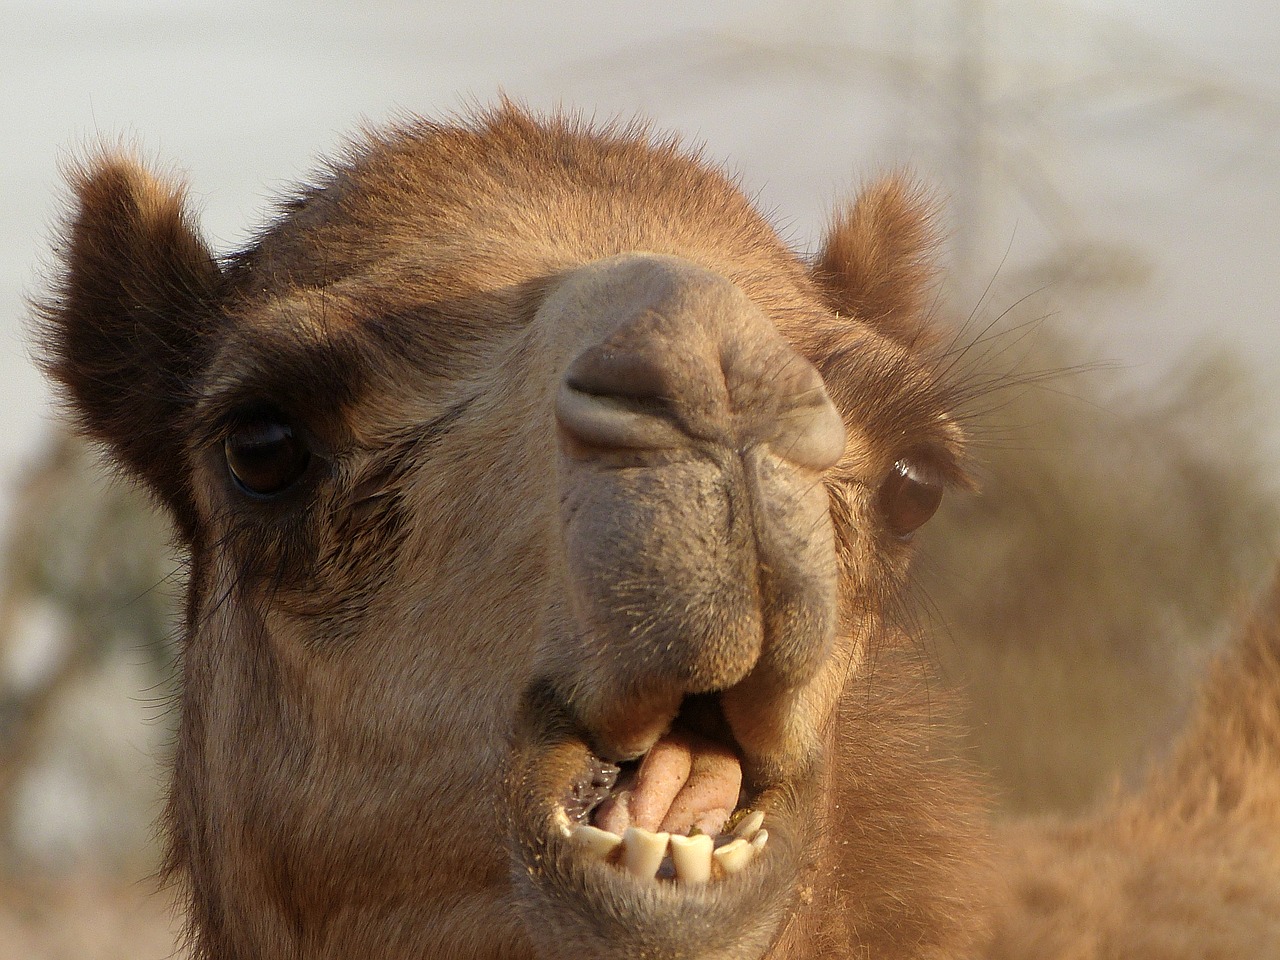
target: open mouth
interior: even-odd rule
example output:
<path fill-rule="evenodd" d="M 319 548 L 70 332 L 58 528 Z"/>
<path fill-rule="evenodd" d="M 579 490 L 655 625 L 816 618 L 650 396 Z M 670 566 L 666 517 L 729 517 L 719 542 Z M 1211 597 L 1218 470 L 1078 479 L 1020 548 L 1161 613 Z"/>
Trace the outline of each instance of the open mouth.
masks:
<path fill-rule="evenodd" d="M 763 852 L 768 842 L 763 811 L 750 808 L 748 790 L 744 788 L 742 756 L 721 711 L 717 694 L 687 696 L 669 730 L 641 757 L 616 764 L 589 752 L 584 766 L 572 782 L 555 815 L 562 832 L 585 856 L 643 879 L 701 885 L 741 872 Z"/>
<path fill-rule="evenodd" d="M 634 757 L 612 757 L 567 706 L 551 681 L 526 688 L 517 714 L 510 771 L 505 782 L 505 804 L 512 843 L 511 874 L 529 935 L 545 956 L 623 956 L 646 956 L 664 960 L 692 956 L 757 956 L 773 939 L 802 887 L 801 879 L 814 865 L 826 752 L 816 749 L 782 769 L 766 765 L 734 735 L 726 718 L 735 690 L 683 696 L 674 715 L 644 753 Z M 695 930 L 700 952 L 690 952 L 690 932 Z"/>

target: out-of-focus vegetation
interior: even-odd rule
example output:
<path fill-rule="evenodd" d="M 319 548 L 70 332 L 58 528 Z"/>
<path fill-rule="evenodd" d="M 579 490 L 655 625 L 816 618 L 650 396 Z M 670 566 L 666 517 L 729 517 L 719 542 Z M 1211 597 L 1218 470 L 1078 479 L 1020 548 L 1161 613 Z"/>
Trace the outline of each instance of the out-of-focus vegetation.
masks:
<path fill-rule="evenodd" d="M 1020 333 L 1008 331 L 974 347 L 976 380 L 1008 371 L 1008 383 L 976 398 L 968 415 L 981 494 L 953 496 L 921 535 L 918 592 L 934 652 L 947 678 L 962 690 L 973 754 L 992 775 L 1000 799 L 1009 811 L 1076 810 L 1168 743 L 1206 659 L 1280 555 L 1280 498 L 1259 454 L 1264 439 L 1250 388 L 1237 364 L 1221 353 L 1186 361 L 1184 368 L 1154 387 L 1136 388 L 1121 371 L 1090 368 L 1079 347 L 1062 341 L 1044 326 Z"/>
<path fill-rule="evenodd" d="M 9 864 L 74 862 L 88 849 L 97 857 L 119 866 L 151 862 L 149 817 L 156 813 L 157 749 L 167 740 L 179 561 L 168 545 L 168 525 L 135 488 L 112 480 L 86 445 L 65 435 L 56 439 L 17 493 L 3 564 L 7 576 L 0 603 L 5 669 L 0 678 L 0 853 Z"/>
<path fill-rule="evenodd" d="M 113 480 L 84 442 L 60 434 L 17 491 L 3 555 L 6 583 L 0 595 L 0 936 L 3 956 L 87 960 L 174 957 L 181 920 L 168 896 L 153 896 L 152 876 L 159 858 L 153 821 L 159 812 L 171 729 L 175 625 L 180 591 L 178 559 L 168 545 L 168 525 L 136 488 Z"/>

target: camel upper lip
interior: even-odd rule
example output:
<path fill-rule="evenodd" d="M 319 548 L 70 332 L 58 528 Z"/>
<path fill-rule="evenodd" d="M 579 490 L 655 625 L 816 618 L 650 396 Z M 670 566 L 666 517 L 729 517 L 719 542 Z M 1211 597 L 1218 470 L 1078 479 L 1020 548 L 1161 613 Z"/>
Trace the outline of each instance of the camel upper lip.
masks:
<path fill-rule="evenodd" d="M 688 695 L 658 740 L 640 756 L 619 761 L 604 759 L 594 750 L 563 804 L 571 824 L 591 823 L 619 834 L 631 821 L 651 829 L 668 829 L 686 834 L 692 829 L 713 834 L 719 830 L 725 818 L 716 821 L 715 813 L 722 809 L 726 815 L 738 810 L 751 792 L 751 785 L 743 781 L 744 756 L 721 710 L 718 695 Z"/>

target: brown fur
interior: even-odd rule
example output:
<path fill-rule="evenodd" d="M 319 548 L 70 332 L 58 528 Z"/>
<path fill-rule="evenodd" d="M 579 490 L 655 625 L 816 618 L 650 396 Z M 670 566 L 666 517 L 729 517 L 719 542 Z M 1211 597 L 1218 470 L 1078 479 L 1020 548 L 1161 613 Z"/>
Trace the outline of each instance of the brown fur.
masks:
<path fill-rule="evenodd" d="M 98 157 L 72 176 L 78 197 L 54 291 L 41 306 L 49 368 L 81 424 L 172 511 L 191 557 L 178 748 L 168 813 L 171 876 L 186 889 L 195 954 L 207 958 L 435 957 L 934 958 L 973 956 L 988 935 L 988 856 L 980 791 L 952 759 L 902 614 L 910 547 L 884 499 L 898 462 L 909 461 L 935 483 L 965 483 L 951 384 L 936 377 L 927 312 L 931 229 L 917 190 L 891 178 L 839 215 L 812 269 L 794 256 L 724 174 L 641 128 L 589 131 L 564 118 L 539 122 L 508 105 L 463 125 L 412 124 L 369 138 L 293 199 L 251 247 L 219 265 L 186 219 L 180 190 L 119 157 Z M 685 699 L 711 696 L 734 733 L 755 798 L 769 812 L 770 848 L 752 870 L 693 891 L 638 881 L 580 857 L 551 828 L 555 804 L 591 750 L 634 756 Z M 255 501 L 230 482 L 222 442 L 265 407 L 296 424 L 314 459 L 282 496 Z M 564 415 L 558 397 L 609 370 L 607 418 L 620 409 L 662 443 L 601 445 Z M 844 425 L 845 454 L 828 464 L 813 433 L 829 398 Z M 999 944 L 1020 924 L 1006 908 Z"/>
<path fill-rule="evenodd" d="M 928 303 L 936 273 L 935 249 L 938 239 L 934 224 L 933 204 L 919 185 L 895 176 L 876 182 L 836 213 L 826 242 L 813 265 L 814 273 L 832 293 L 831 303 L 841 315 L 871 320 L 886 335 L 917 350 L 942 332 L 928 322 Z"/>
<path fill-rule="evenodd" d="M 195 520 L 188 481 L 177 460 L 154 457 L 157 449 L 176 449 L 182 442 L 175 417 L 202 357 L 195 334 L 215 322 L 208 312 L 221 296 L 222 277 L 213 258 L 193 231 L 185 212 L 183 191 L 158 182 L 136 164 L 107 159 L 92 172 L 74 171 L 70 179 L 82 208 L 94 214 L 76 218 L 65 238 L 63 282 L 53 295 L 64 315 L 82 318 L 76 339 L 68 338 L 50 357 L 50 373 L 69 387 L 68 399 L 78 408 L 95 410 L 94 422 L 87 425 L 94 438 L 112 443 L 119 460 L 160 495 L 186 537 L 193 535 Z M 129 263 L 128 271 L 118 270 L 119 263 Z"/>

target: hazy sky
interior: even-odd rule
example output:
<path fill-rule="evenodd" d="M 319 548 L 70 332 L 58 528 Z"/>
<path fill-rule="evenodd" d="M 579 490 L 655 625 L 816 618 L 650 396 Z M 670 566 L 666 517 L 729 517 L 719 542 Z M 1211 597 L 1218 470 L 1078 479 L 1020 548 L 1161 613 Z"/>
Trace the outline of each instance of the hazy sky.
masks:
<path fill-rule="evenodd" d="M 202 0 L 66 0 L 36 4 L 0 0 L 0 161 L 0 483 L 36 448 L 48 418 L 46 390 L 27 360 L 22 295 L 36 288 L 58 197 L 57 166 L 68 150 L 97 139 L 125 139 L 167 168 L 187 173 L 206 230 L 218 249 L 230 249 L 265 215 L 268 198 L 307 171 L 358 124 L 409 111 L 437 115 L 504 90 L 543 109 L 562 104 L 602 116 L 645 114 L 706 144 L 710 155 L 727 160 L 798 245 L 811 248 L 829 205 L 866 171 L 909 162 L 963 203 L 971 185 L 957 178 L 953 153 L 972 147 L 954 91 L 956 32 L 976 16 L 990 61 L 985 95 L 1002 117 L 993 137 L 1003 170 L 982 186 L 986 245 L 976 256 L 994 272 L 1007 248 L 1011 264 L 1026 266 L 1067 240 L 1137 250 L 1148 269 L 1148 286 L 1085 317 L 1063 317 L 1063 325 L 1090 329 L 1102 352 L 1145 377 L 1210 338 L 1243 356 L 1269 393 L 1261 417 L 1280 424 L 1280 393 L 1269 383 L 1280 354 L 1275 308 L 1280 282 L 1280 5 L 1264 0 L 1218 4 L 1087 0 L 1061 4 L 948 2 L 786 3 L 471 2 Z"/>

